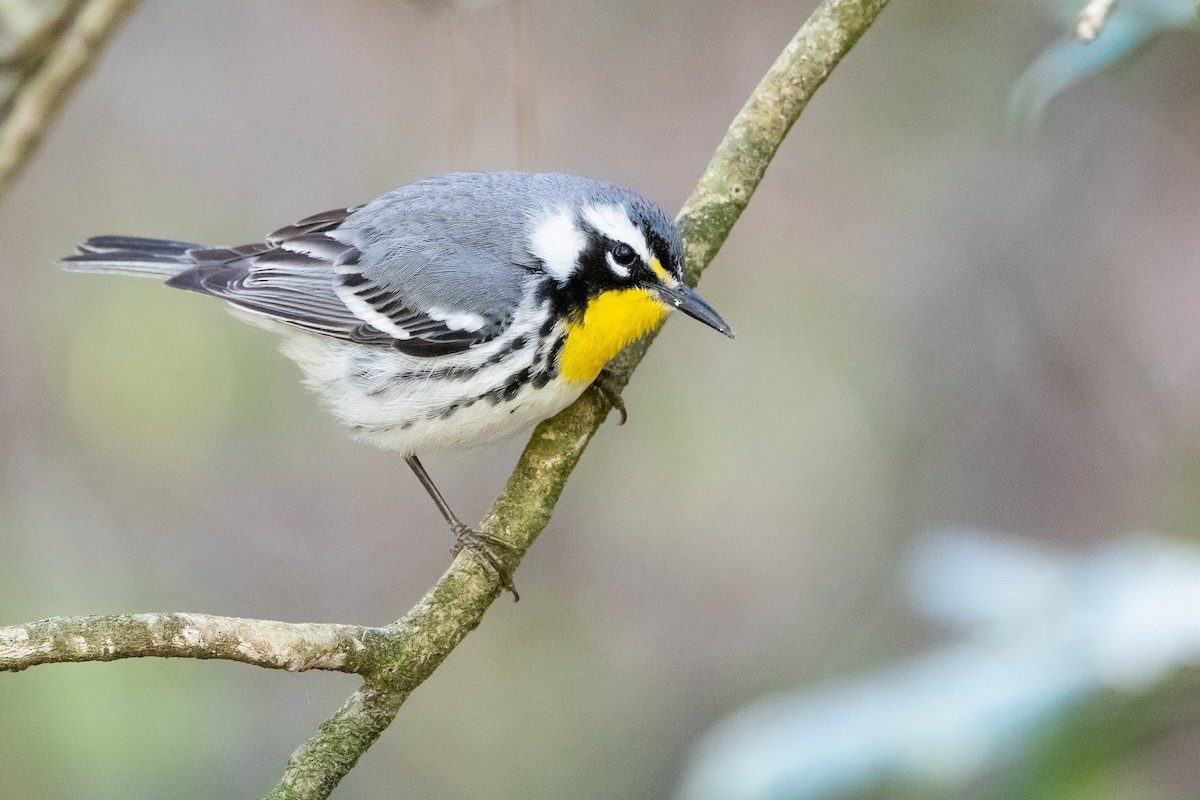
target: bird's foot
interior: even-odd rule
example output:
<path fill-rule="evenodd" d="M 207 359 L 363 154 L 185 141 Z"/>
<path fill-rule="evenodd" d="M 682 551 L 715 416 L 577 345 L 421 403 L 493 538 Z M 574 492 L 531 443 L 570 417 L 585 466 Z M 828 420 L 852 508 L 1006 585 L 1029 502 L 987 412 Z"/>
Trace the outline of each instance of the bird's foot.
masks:
<path fill-rule="evenodd" d="M 451 526 L 456 540 L 451 552 L 456 555 L 463 549 L 471 551 L 499 583 L 501 587 L 511 593 L 515 602 L 520 599 L 511 574 L 497 550 L 511 551 L 514 547 L 506 541 L 492 534 L 475 530 L 462 523 Z"/>
<path fill-rule="evenodd" d="M 623 425 L 627 421 L 628 415 L 621 393 L 621 388 L 612 372 L 604 367 L 589 388 L 595 391 L 603 398 L 608 401 L 613 410 L 618 411 L 620 416 L 618 424 Z"/>

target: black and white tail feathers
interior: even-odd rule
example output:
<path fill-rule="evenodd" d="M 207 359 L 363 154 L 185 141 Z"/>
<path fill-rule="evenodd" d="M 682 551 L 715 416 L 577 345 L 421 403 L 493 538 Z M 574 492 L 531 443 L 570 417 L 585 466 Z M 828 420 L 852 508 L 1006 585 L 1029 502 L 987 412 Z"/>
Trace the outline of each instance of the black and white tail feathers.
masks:
<path fill-rule="evenodd" d="M 357 271 L 339 279 L 338 266 L 356 266 L 362 253 L 356 247 L 324 234 L 356 211 L 358 207 L 325 212 L 270 234 L 264 242 L 232 247 L 213 247 L 180 241 L 121 236 L 101 236 L 88 239 L 60 262 L 64 269 L 74 272 L 156 278 L 173 287 L 221 298 L 241 310 L 314 333 L 350 341 L 392 347 L 410 355 L 433 356 L 463 351 L 498 334 L 503 326 L 450 327 L 444 319 L 404 305 L 403 298 L 385 285 L 376 285 Z M 386 330 L 348 306 L 335 287 L 353 278 L 352 295 L 381 319 L 387 311 L 390 328 Z M 405 335 L 396 337 L 394 328 L 402 328 Z"/>
<path fill-rule="evenodd" d="M 276 244 L 268 242 L 225 248 L 171 240 L 121 236 L 98 236 L 79 244 L 73 254 L 60 260 L 64 269 L 73 272 L 155 278 L 172 287 L 222 298 L 237 308 L 317 333 L 359 341 L 389 339 L 385 334 L 370 328 L 344 305 L 333 289 L 333 266 L 304 252 L 286 249 L 287 242 Z"/>
<path fill-rule="evenodd" d="M 120 236 L 97 236 L 89 239 L 77 247 L 75 253 L 62 259 L 64 269 L 75 272 L 123 275 L 156 278 L 167 280 L 196 264 L 190 252 L 204 249 L 204 245 L 168 240 Z"/>

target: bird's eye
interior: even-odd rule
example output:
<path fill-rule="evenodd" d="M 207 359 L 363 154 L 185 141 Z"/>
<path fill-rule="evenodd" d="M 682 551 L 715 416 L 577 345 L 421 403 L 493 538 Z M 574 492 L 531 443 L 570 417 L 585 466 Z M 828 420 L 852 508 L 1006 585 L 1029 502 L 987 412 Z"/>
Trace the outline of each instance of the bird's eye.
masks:
<path fill-rule="evenodd" d="M 614 261 L 620 266 L 625 267 L 629 267 L 633 265 L 637 259 L 636 253 L 628 244 L 622 243 L 617 243 L 612 249 L 611 253 Z"/>

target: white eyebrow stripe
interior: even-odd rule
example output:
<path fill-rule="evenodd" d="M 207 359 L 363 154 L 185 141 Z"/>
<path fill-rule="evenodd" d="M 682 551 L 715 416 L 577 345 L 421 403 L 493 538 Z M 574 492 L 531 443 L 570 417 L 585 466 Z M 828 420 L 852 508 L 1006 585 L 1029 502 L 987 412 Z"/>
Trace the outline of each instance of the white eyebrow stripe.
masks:
<path fill-rule="evenodd" d="M 586 236 L 576 223 L 574 216 L 569 208 L 561 207 L 556 210 L 548 210 L 542 218 L 535 223 L 529 242 L 530 252 L 540 260 L 548 273 L 559 281 L 565 281 L 576 269 L 579 256 L 587 243 Z"/>
<path fill-rule="evenodd" d="M 615 241 L 623 242 L 631 247 L 643 260 L 648 266 L 652 257 L 646 240 L 641 230 L 630 221 L 626 208 L 622 205 L 606 204 L 602 205 L 589 205 L 583 208 L 582 217 L 602 234 Z"/>

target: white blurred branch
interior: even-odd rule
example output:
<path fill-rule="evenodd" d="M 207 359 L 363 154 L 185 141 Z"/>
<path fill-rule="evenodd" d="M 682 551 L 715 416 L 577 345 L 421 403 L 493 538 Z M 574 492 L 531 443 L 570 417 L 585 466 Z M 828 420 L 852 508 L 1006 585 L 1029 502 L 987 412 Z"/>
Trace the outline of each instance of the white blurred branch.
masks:
<path fill-rule="evenodd" d="M 1084 43 L 1090 43 L 1098 36 L 1105 22 L 1116 4 L 1116 0 L 1090 0 L 1077 17 L 1073 30 L 1074 35 L 1077 40 Z"/>

